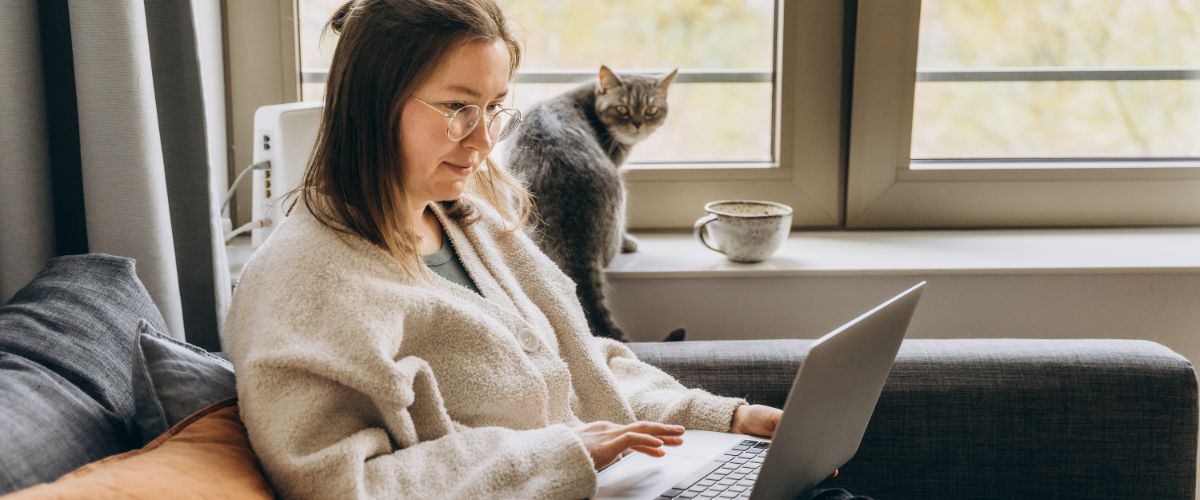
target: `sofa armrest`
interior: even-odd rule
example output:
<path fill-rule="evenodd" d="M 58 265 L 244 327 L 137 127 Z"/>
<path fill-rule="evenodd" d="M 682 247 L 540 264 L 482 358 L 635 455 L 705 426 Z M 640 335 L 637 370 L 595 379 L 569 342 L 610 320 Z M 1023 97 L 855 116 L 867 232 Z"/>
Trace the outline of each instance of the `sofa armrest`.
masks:
<path fill-rule="evenodd" d="M 904 342 L 857 454 L 827 486 L 845 487 L 858 494 L 881 498 L 1195 498 L 1197 440 L 1197 380 L 1188 360 L 1157 343 L 1135 340 L 915 339 Z M 720 394 L 742 396 L 753 402 L 780 407 L 810 340 L 758 340 L 629 344 L 638 356 L 691 385 Z"/>
<path fill-rule="evenodd" d="M 689 387 L 699 387 L 718 395 L 743 397 L 752 403 L 761 404 L 782 408 L 801 360 L 812 340 L 752 340 L 746 341 L 635 342 L 627 344 L 640 359 L 667 372 Z"/>

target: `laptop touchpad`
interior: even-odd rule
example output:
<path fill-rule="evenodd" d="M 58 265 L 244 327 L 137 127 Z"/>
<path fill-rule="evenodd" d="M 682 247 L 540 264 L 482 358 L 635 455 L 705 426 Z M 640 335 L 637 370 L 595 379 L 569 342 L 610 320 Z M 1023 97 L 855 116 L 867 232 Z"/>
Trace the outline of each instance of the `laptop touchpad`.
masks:
<path fill-rule="evenodd" d="M 635 452 L 604 470 L 597 493 L 597 498 L 652 498 L 665 491 L 711 460 L 702 458 L 675 455 L 661 458 L 651 457 L 644 454 Z"/>

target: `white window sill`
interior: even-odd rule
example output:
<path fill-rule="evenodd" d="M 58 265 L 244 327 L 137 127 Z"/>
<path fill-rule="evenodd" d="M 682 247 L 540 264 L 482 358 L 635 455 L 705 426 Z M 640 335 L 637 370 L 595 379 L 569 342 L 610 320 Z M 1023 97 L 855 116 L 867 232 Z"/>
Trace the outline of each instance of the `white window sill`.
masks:
<path fill-rule="evenodd" d="M 633 233 L 639 240 L 639 252 L 618 255 L 605 272 L 612 279 L 689 278 L 743 278 L 748 277 L 904 275 L 1110 273 L 1200 273 L 1200 228 L 1140 228 L 1126 229 L 953 230 L 907 231 L 795 231 L 773 257 L 758 264 L 738 264 L 700 245 L 690 234 L 661 232 Z M 229 246 L 229 263 L 234 281 L 250 254 L 249 237 L 237 237 Z"/>
<path fill-rule="evenodd" d="M 607 277 L 614 279 L 664 278 L 742 278 L 746 277 L 910 275 L 1104 273 L 1200 273 L 1200 227 L 1180 228 L 884 231 L 795 231 L 774 256 L 767 261 L 753 264 L 735 263 L 701 245 L 690 234 L 658 232 L 633 233 L 639 240 L 639 252 L 618 255 L 607 269 Z"/>

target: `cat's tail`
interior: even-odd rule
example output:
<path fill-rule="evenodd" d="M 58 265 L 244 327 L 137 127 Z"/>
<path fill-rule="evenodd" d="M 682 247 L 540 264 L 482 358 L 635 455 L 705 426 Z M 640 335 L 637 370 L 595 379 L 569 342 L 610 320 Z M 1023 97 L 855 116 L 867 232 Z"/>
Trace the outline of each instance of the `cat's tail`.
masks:
<path fill-rule="evenodd" d="M 686 328 L 681 327 L 671 331 L 664 339 L 663 342 L 675 342 L 682 341 L 686 340 Z"/>
<path fill-rule="evenodd" d="M 629 341 L 622 329 L 617 325 L 607 304 L 606 292 L 607 284 L 602 267 L 598 265 L 590 265 L 581 273 L 573 273 L 577 283 L 577 294 L 583 307 L 590 328 L 595 336 L 611 338 L 623 342 Z"/>

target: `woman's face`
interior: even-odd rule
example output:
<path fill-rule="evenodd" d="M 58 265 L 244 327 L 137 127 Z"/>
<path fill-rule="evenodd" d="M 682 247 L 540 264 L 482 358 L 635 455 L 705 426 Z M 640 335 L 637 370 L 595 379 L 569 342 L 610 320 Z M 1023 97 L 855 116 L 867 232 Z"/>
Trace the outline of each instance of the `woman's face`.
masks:
<path fill-rule="evenodd" d="M 502 103 L 508 92 L 510 55 L 502 40 L 492 42 L 466 42 L 448 50 L 442 60 L 426 81 L 415 89 L 414 95 L 403 106 L 399 132 L 406 192 L 415 208 L 424 206 L 427 202 L 452 200 L 460 197 L 470 177 L 489 154 L 494 144 L 486 132 L 486 116 L 482 116 L 472 133 L 454 143 L 447 136 L 448 119 L 442 113 L 451 113 L 465 105 L 473 104 L 484 110 L 493 109 Z M 434 106 L 434 110 L 416 99 Z"/>

